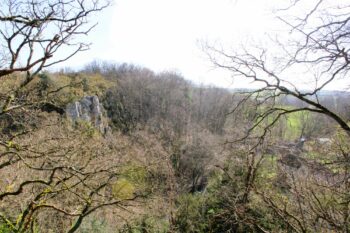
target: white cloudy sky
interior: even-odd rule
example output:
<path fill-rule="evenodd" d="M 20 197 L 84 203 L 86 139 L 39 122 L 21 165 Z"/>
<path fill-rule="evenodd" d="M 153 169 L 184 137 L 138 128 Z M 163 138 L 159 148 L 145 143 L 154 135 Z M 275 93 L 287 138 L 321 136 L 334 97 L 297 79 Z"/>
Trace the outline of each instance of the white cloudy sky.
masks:
<path fill-rule="evenodd" d="M 230 44 L 238 44 L 245 41 L 249 38 L 258 38 L 271 28 L 271 18 L 274 17 L 270 14 L 271 0 L 148 0 L 115 0 L 114 5 L 98 16 L 99 24 L 89 36 L 89 40 L 93 42 L 91 50 L 80 54 L 68 61 L 63 66 L 78 67 L 94 59 L 133 63 L 144 66 L 156 71 L 173 70 L 180 72 L 187 78 L 198 83 L 213 84 L 225 87 L 232 87 L 232 80 L 229 75 L 213 68 L 202 50 L 200 45 L 202 41 Z M 246 85 L 234 83 L 234 87 Z"/>
<path fill-rule="evenodd" d="M 182 73 L 184 77 L 197 83 L 212 84 L 223 87 L 246 87 L 251 84 L 238 80 L 233 81 L 229 74 L 213 68 L 199 45 L 204 41 L 211 43 L 219 43 L 227 47 L 236 47 L 249 41 L 260 42 L 264 40 L 266 35 L 280 29 L 271 11 L 281 1 L 275 0 L 146 0 L 115 0 L 115 4 L 97 17 L 99 23 L 88 39 L 93 42 L 91 50 L 77 55 L 62 66 L 79 67 L 95 59 L 132 63 L 147 67 L 155 71 L 174 70 Z"/>

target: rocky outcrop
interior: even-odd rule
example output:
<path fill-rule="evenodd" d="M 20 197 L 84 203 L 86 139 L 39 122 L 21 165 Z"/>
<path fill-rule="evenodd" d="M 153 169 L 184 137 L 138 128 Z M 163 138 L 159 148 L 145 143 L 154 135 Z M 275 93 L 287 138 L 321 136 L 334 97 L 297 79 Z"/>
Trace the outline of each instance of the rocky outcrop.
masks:
<path fill-rule="evenodd" d="M 81 100 L 71 103 L 66 106 L 66 116 L 76 122 L 78 120 L 82 120 L 88 122 L 89 122 L 102 133 L 105 134 L 108 128 L 107 121 L 104 116 L 103 112 L 103 108 L 97 96 L 86 96 L 81 99 Z"/>

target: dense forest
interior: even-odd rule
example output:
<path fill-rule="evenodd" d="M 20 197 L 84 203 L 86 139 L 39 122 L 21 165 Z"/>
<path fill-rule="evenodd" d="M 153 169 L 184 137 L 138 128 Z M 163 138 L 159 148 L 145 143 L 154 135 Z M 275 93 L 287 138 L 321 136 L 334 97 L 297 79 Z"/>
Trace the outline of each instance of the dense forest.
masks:
<path fill-rule="evenodd" d="M 31 1 L 7 0 L 0 4 L 0 24 L 2 57 L 0 63 L 0 233 L 21 232 L 117 232 L 124 233 L 199 232 L 350 232 L 350 140 L 350 115 L 349 92 L 323 90 L 327 85 L 338 78 L 347 79 L 350 62 L 349 47 L 349 6 L 322 9 L 323 0 L 317 1 L 307 13 L 293 21 L 291 33 L 301 33 L 286 55 L 275 67 L 269 62 L 271 57 L 265 50 L 247 49 L 230 54 L 206 44 L 206 52 L 215 66 L 265 85 L 256 89 L 227 89 L 196 84 L 185 79 L 180 73 L 170 71 L 158 72 L 133 64 L 108 62 L 96 60 L 78 70 L 70 69 L 52 71 L 48 68 L 66 60 L 87 48 L 85 44 L 74 42 L 77 36 L 89 33 L 93 27 L 87 19 L 109 6 L 109 2 L 71 0 Z M 286 69 L 311 64 L 320 79 L 313 90 L 303 90 L 285 80 L 283 73 Z M 66 47 L 69 52 L 65 58 L 56 58 L 55 52 Z M 305 1 L 290 1 L 283 14 Z M 316 18 L 312 25 L 308 24 L 312 17 Z"/>

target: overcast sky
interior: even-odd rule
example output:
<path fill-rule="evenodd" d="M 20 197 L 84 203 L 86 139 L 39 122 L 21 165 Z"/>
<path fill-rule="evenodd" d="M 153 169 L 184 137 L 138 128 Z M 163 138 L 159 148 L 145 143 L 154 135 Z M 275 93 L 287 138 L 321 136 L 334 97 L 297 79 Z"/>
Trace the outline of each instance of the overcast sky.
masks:
<path fill-rule="evenodd" d="M 90 51 L 80 53 L 61 66 L 80 67 L 95 59 L 131 63 L 149 68 L 157 72 L 171 70 L 181 73 L 184 77 L 197 83 L 212 84 L 223 87 L 233 88 L 246 87 L 253 87 L 252 85 L 239 79 L 233 80 L 228 73 L 214 68 L 199 45 L 204 41 L 211 43 L 221 44 L 227 48 L 233 48 L 251 42 L 264 42 L 267 34 L 276 33 L 280 26 L 272 13 L 272 9 L 282 1 L 274 0 L 146 0 L 115 0 L 114 5 L 98 15 L 96 19 L 99 23 L 95 30 L 90 33 L 88 38 L 93 44 Z"/>
<path fill-rule="evenodd" d="M 93 42 L 91 50 L 80 54 L 63 64 L 63 66 L 79 67 L 86 63 L 95 59 L 132 63 L 147 67 L 155 71 L 173 70 L 181 73 L 184 77 L 197 83 L 212 84 L 225 87 L 236 87 L 245 86 L 246 84 L 234 83 L 227 73 L 214 69 L 202 50 L 200 45 L 204 40 L 213 43 L 222 43 L 226 45 L 242 43 L 249 39 L 257 39 L 270 29 L 272 16 L 270 13 L 271 1 L 262 0 L 148 0 L 115 0 L 114 5 L 98 16 L 99 25 L 90 34 L 88 40 Z"/>

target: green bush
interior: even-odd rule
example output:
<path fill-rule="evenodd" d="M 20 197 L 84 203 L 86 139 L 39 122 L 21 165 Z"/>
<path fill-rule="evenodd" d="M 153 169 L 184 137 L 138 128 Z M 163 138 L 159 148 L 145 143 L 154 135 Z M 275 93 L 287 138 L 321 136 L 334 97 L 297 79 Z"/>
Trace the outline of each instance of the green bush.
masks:
<path fill-rule="evenodd" d="M 212 214 L 213 210 L 207 206 L 207 201 L 205 195 L 199 194 L 183 194 L 177 199 L 177 203 L 178 207 L 176 214 L 176 229 L 180 232 L 186 233 L 189 232 L 195 232 L 199 233 L 204 232 L 208 232 L 208 214 Z"/>
<path fill-rule="evenodd" d="M 1 226 L 0 224 L 0 233 L 12 233 L 13 232 L 10 227 L 6 224 L 2 224 Z"/>

